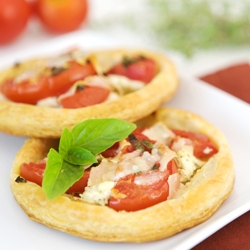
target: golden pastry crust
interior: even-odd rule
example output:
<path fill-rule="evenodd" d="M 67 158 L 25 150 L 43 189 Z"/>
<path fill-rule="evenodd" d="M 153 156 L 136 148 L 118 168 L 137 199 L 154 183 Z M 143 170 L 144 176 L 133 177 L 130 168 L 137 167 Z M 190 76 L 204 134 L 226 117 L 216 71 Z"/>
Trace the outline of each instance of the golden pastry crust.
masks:
<path fill-rule="evenodd" d="M 181 188 L 176 197 L 143 210 L 134 212 L 116 211 L 108 207 L 90 204 L 68 195 L 63 195 L 51 201 L 46 200 L 45 196 L 41 187 L 31 182 L 23 183 L 17 183 L 15 180 L 19 174 L 20 163 L 34 161 L 45 157 L 49 149 L 55 141 L 51 139 L 29 139 L 19 152 L 15 160 L 13 168 L 11 172 L 11 187 L 15 198 L 20 205 L 30 218 L 47 226 L 90 240 L 108 242 L 146 242 L 166 238 L 183 230 L 194 226 L 206 220 L 219 208 L 221 204 L 230 194 L 233 188 L 234 182 L 234 171 L 232 158 L 230 149 L 225 138 L 222 133 L 201 118 L 193 114 L 184 111 L 167 108 L 160 108 L 154 115 L 139 122 L 141 124 L 152 123 L 155 119 L 163 121 L 171 128 L 189 129 L 193 131 L 201 132 L 207 134 L 216 144 L 219 150 L 217 154 L 210 158 L 208 162 L 198 171 L 189 184 Z"/>
<path fill-rule="evenodd" d="M 64 127 L 71 128 L 85 119 L 94 118 L 113 117 L 122 119 L 133 122 L 148 115 L 157 109 L 164 102 L 172 98 L 178 87 L 179 81 L 175 67 L 169 59 L 160 54 L 144 50 L 145 51 L 124 49 L 119 50 L 101 51 L 92 52 L 89 57 L 97 71 L 100 74 L 115 64 L 125 55 L 141 54 L 146 56 L 155 60 L 159 67 L 159 72 L 150 83 L 138 90 L 123 96 L 116 100 L 83 108 L 73 109 L 51 108 L 25 104 L 4 101 L 0 101 L 0 131 L 11 134 L 24 136 L 44 138 L 59 138 Z M 0 74 L 0 80 L 6 78 L 6 75 L 10 74 L 11 70 L 8 70 Z"/>

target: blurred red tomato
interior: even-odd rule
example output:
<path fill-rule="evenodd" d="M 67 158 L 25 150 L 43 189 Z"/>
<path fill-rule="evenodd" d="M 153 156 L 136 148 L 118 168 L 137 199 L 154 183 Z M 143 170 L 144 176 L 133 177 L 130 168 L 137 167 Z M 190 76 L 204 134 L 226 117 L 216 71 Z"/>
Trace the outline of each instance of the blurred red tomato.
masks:
<path fill-rule="evenodd" d="M 31 11 L 31 15 L 36 16 L 37 14 L 37 4 L 38 0 L 27 0 L 25 1 L 29 4 Z"/>
<path fill-rule="evenodd" d="M 30 7 L 25 0 L 0 0 L 0 44 L 5 44 L 10 42 L 17 38 L 23 31 L 25 28 L 27 24 L 30 14 Z"/>
<path fill-rule="evenodd" d="M 37 13 L 40 19 L 47 29 L 53 32 L 58 33 L 63 33 L 75 30 L 81 25 L 86 18 L 87 14 L 88 8 L 87 0 L 38 0 L 37 5 Z"/>

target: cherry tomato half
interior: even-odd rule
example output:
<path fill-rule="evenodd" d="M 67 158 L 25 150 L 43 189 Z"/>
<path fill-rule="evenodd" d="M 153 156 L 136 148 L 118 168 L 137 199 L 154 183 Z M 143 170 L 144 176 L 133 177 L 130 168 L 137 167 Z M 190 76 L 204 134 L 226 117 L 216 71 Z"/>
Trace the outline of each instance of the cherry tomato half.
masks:
<path fill-rule="evenodd" d="M 78 80 L 82 80 L 87 76 L 96 74 L 96 73 L 92 65 L 88 63 L 84 65 L 80 65 L 74 61 L 72 61 L 69 68 L 64 71 L 58 74 L 50 76 L 38 76 L 37 83 L 32 83 L 28 80 L 25 80 L 17 84 L 14 83 L 14 79 L 7 80 L 6 82 L 1 85 L 1 91 L 6 97 L 12 101 L 30 104 L 36 104 L 40 100 L 52 96 L 57 96 L 65 92 Z"/>
<path fill-rule="evenodd" d="M 115 157 L 118 153 L 119 146 L 119 142 L 115 142 L 117 143 L 114 143 L 114 145 L 107 149 L 103 152 L 101 153 L 103 157 L 107 158 L 111 157 Z"/>
<path fill-rule="evenodd" d="M 177 173 L 178 173 L 178 167 L 174 159 L 172 159 L 172 160 L 168 162 L 167 166 L 167 170 L 168 170 L 170 175 Z"/>
<path fill-rule="evenodd" d="M 33 182 L 39 185 L 40 186 L 42 186 L 42 183 L 44 171 L 46 167 L 46 162 L 44 161 L 40 161 L 42 162 L 32 163 L 23 163 L 20 168 L 20 176 L 27 180 L 28 181 Z M 85 188 L 87 185 L 88 180 L 90 172 L 90 170 L 88 169 L 84 171 L 84 173 L 83 177 L 73 184 L 67 191 L 67 193 L 83 193 Z"/>
<path fill-rule="evenodd" d="M 25 0 L 0 0 L 0 44 L 6 44 L 12 41 L 18 37 L 24 30 L 26 26 L 30 16 L 30 7 Z"/>
<path fill-rule="evenodd" d="M 27 163 L 23 163 L 20 168 L 20 174 L 23 178 L 27 180 L 35 183 L 40 186 L 42 185 L 43 176 L 46 165 L 46 162 L 44 161 L 40 161 L 42 162 L 32 163 L 34 162 Z"/>
<path fill-rule="evenodd" d="M 204 134 L 191 132 L 179 130 L 173 130 L 174 133 L 178 136 L 190 139 L 193 143 L 194 147 L 194 155 L 199 158 L 210 157 L 218 152 L 218 150 L 212 141 L 205 135 Z M 206 153 L 206 149 L 208 150 Z"/>
<path fill-rule="evenodd" d="M 60 101 L 62 106 L 65 108 L 78 108 L 85 107 L 97 104 L 104 102 L 107 98 L 110 92 L 110 90 L 109 89 L 93 86 L 84 86 L 84 89 L 75 93 L 75 94 L 64 98 Z"/>
<path fill-rule="evenodd" d="M 158 68 L 156 64 L 152 59 L 141 57 L 135 58 L 137 57 L 134 58 L 125 60 L 125 61 L 113 67 L 107 74 L 115 74 L 125 76 L 133 80 L 137 80 L 141 81 L 145 83 L 149 83 L 155 76 L 157 74 Z"/>
<path fill-rule="evenodd" d="M 77 29 L 85 20 L 87 16 L 88 8 L 88 4 L 87 0 L 38 0 L 36 8 L 37 8 L 37 13 L 39 18 L 46 28 L 51 31 L 57 33 L 63 33 L 72 31 Z"/>
<path fill-rule="evenodd" d="M 109 207 L 110 207 L 117 211 L 125 210 L 126 211 L 134 211 L 141 210 L 159 203 L 166 200 L 169 194 L 169 187 L 168 183 L 169 171 L 162 172 L 155 169 L 154 174 L 159 174 L 159 181 L 156 182 L 150 185 L 137 185 L 134 181 L 137 174 L 131 174 L 126 176 L 118 181 L 112 190 L 118 194 L 116 198 L 112 196 L 109 201 Z M 146 178 L 150 178 L 151 172 L 145 172 L 147 173 L 142 173 L 138 174 Z M 118 198 L 120 195 L 120 197 L 124 196 L 124 198 Z"/>

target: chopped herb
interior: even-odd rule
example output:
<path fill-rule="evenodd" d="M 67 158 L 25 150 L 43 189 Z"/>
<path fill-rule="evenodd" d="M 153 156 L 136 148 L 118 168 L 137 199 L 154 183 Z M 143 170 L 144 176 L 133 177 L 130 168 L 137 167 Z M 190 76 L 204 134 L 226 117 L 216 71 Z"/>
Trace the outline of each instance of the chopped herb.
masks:
<path fill-rule="evenodd" d="M 80 91 L 84 90 L 85 86 L 83 85 L 79 85 L 81 84 L 77 85 L 76 90 L 76 92 L 80 92 Z"/>
<path fill-rule="evenodd" d="M 133 64 L 138 61 L 137 59 L 133 58 L 129 58 L 126 56 L 124 56 L 122 61 L 122 65 L 125 67 L 127 67 L 132 64 Z"/>
<path fill-rule="evenodd" d="M 122 64 L 124 67 L 128 67 L 128 66 L 137 62 L 145 59 L 145 56 L 141 55 L 136 57 L 130 58 L 126 56 L 123 57 Z"/>
<path fill-rule="evenodd" d="M 51 70 L 51 76 L 54 76 L 59 74 L 66 70 L 66 68 L 60 67 L 52 67 Z"/>
<path fill-rule="evenodd" d="M 151 150 L 153 147 L 153 143 L 147 140 L 138 140 L 134 134 L 130 134 L 128 137 L 129 142 L 138 150 L 141 150 L 142 152 Z"/>
<path fill-rule="evenodd" d="M 158 170 L 159 168 L 160 167 L 156 164 L 154 164 L 154 167 L 153 165 L 152 170 Z"/>
<path fill-rule="evenodd" d="M 15 62 L 13 66 L 17 68 L 18 67 L 22 64 L 19 62 Z"/>
<path fill-rule="evenodd" d="M 15 182 L 20 183 L 26 183 L 27 181 L 27 180 L 19 176 L 18 176 L 15 181 Z"/>

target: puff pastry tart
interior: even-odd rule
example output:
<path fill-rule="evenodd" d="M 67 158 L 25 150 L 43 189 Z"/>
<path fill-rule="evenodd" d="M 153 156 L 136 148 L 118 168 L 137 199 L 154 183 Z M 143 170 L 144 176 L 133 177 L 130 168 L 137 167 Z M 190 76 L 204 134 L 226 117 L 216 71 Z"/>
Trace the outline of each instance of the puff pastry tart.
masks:
<path fill-rule="evenodd" d="M 16 200 L 30 218 L 47 226 L 77 236 L 95 241 L 110 242 L 146 242 L 165 238 L 205 221 L 217 210 L 232 191 L 234 183 L 234 171 L 231 152 L 226 139 L 220 131 L 195 114 L 179 110 L 167 108 L 160 108 L 154 114 L 137 122 L 137 128 L 131 123 L 112 118 L 87 120 L 74 127 L 71 131 L 64 130 L 58 147 L 58 139 L 40 139 L 36 138 L 28 139 L 17 155 L 11 173 L 11 186 L 13 194 Z"/>
<path fill-rule="evenodd" d="M 86 119 L 102 117 L 114 117 L 130 121 L 135 121 L 153 112 L 164 102 L 170 99 L 176 91 L 179 83 L 175 67 L 170 60 L 163 55 L 148 50 L 123 49 L 86 52 L 77 49 L 55 57 L 30 60 L 16 64 L 12 67 L 4 70 L 0 74 L 0 131 L 15 135 L 48 138 L 59 138 L 64 127 L 71 128 L 76 124 Z"/>

